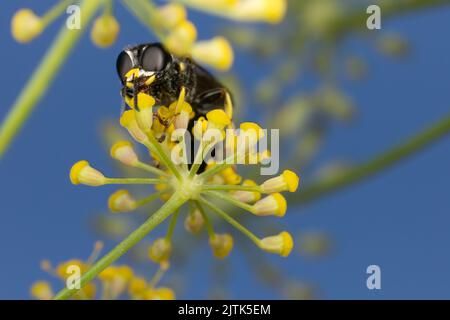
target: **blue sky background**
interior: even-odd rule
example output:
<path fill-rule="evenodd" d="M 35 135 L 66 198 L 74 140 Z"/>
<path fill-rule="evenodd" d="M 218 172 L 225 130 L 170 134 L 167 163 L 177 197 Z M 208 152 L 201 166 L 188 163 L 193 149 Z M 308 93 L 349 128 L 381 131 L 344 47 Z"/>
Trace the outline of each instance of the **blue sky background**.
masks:
<path fill-rule="evenodd" d="M 43 257 L 55 262 L 74 257 L 87 258 L 97 237 L 88 226 L 93 214 L 106 208 L 107 197 L 115 189 L 111 187 L 98 188 L 78 187 L 71 185 L 67 175 L 74 161 L 85 158 L 106 173 L 114 172 L 99 135 L 99 124 L 107 118 L 116 118 L 120 111 L 119 83 L 115 73 L 115 57 L 126 44 L 154 41 L 154 37 L 121 7 L 116 12 L 122 28 L 117 44 L 107 50 L 96 49 L 86 35 L 63 68 L 48 92 L 0 164 L 0 299 L 29 298 L 28 289 L 33 281 L 47 277 L 39 268 L 39 262 Z M 283 222 L 291 230 L 320 230 L 329 233 L 334 241 L 335 252 L 329 257 L 312 261 L 296 257 L 286 259 L 267 257 L 292 277 L 314 283 L 320 288 L 321 297 L 335 299 L 450 298 L 450 254 L 448 248 L 450 241 L 450 205 L 449 186 L 450 140 L 448 136 L 427 150 L 374 178 L 301 208 L 291 207 Z M 347 49 L 367 57 L 371 76 L 364 82 L 344 82 L 343 86 L 354 98 L 358 106 L 358 119 L 350 126 L 334 127 L 317 161 L 343 157 L 361 161 L 391 146 L 447 114 L 450 109 L 450 42 L 443 37 L 450 21 L 450 7 L 402 17 L 384 24 L 384 30 L 397 31 L 410 40 L 414 52 L 407 60 L 396 61 L 380 56 L 365 42 L 350 40 L 345 43 Z M 10 18 L 18 7 L 31 7 L 38 13 L 44 12 L 52 1 L 10 1 L 2 3 L 0 13 L 0 59 L 2 65 L 0 118 L 4 116 L 58 30 L 61 19 L 31 44 L 21 45 L 14 42 L 9 33 Z M 233 252 L 230 289 L 235 298 L 271 298 L 280 297 L 255 280 L 239 252 Z M 182 276 L 188 276 L 187 291 L 181 294 L 180 298 L 205 298 L 210 280 L 211 255 L 206 245 L 196 251 Z M 246 86 L 253 85 L 262 67 L 248 54 L 237 52 L 234 70 Z M 207 38 L 219 32 L 217 20 L 201 14 L 189 13 L 198 26 L 200 38 Z M 371 264 L 381 265 L 382 273 L 382 291 L 370 291 L 365 287 L 366 267 Z M 107 249 L 115 244 L 107 242 Z"/>

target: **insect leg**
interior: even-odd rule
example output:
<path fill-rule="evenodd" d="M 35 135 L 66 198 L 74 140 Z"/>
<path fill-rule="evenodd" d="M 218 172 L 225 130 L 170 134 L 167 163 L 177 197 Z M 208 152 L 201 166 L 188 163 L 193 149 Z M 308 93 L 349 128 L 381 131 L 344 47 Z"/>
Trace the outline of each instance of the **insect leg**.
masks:
<path fill-rule="evenodd" d="M 133 76 L 133 94 L 134 106 L 137 111 L 140 111 L 138 104 L 138 97 L 137 80 L 138 80 L 137 78 Z"/>

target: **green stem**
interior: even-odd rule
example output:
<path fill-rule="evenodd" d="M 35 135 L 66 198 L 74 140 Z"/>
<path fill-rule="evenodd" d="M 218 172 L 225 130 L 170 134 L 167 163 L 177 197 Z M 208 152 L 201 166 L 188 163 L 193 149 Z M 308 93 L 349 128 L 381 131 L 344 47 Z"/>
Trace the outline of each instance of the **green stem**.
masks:
<path fill-rule="evenodd" d="M 248 211 L 252 213 L 254 212 L 253 207 L 250 205 L 240 201 L 227 194 L 221 192 L 213 191 L 205 191 L 205 194 L 221 199 L 230 203 L 238 207 Z"/>
<path fill-rule="evenodd" d="M 46 92 L 58 72 L 82 34 L 91 19 L 102 2 L 101 0 L 85 0 L 81 3 L 80 8 L 85 26 L 79 30 L 69 30 L 64 24 L 52 45 L 47 51 L 43 59 L 25 86 L 7 115 L 0 128 L 0 158 L 1 158 L 24 123 L 27 120 L 34 108 Z"/>
<path fill-rule="evenodd" d="M 150 150 L 156 153 L 156 154 L 164 165 L 174 174 L 176 178 L 180 181 L 182 178 L 179 172 L 174 163 L 169 157 L 161 145 L 154 136 L 152 132 L 147 135 L 150 142 L 145 144 Z"/>
<path fill-rule="evenodd" d="M 172 216 L 170 221 L 168 229 L 166 235 L 166 240 L 171 241 L 175 228 L 178 218 L 179 214 L 179 210 L 177 210 Z"/>
<path fill-rule="evenodd" d="M 175 193 L 162 207 L 151 216 L 139 227 L 107 254 L 96 263 L 86 272 L 82 276 L 80 280 L 81 288 L 95 278 L 100 272 L 113 263 L 130 249 L 143 239 L 148 233 L 161 223 L 187 201 L 186 197 L 179 193 Z M 54 298 L 56 300 L 63 300 L 69 298 L 80 289 L 69 289 L 66 287 L 57 294 Z"/>
<path fill-rule="evenodd" d="M 149 283 L 149 287 L 151 288 L 155 288 L 165 273 L 167 269 L 160 266 L 159 268 Z"/>
<path fill-rule="evenodd" d="M 170 176 L 169 174 L 161 170 L 150 165 L 139 161 L 139 162 L 134 165 L 134 167 L 142 169 L 146 171 L 154 174 L 160 176 L 166 176 L 164 177 Z"/>
<path fill-rule="evenodd" d="M 158 179 L 140 178 L 107 178 L 105 182 L 105 184 L 156 184 L 165 182 L 165 180 Z"/>
<path fill-rule="evenodd" d="M 225 169 L 237 163 L 238 159 L 242 159 L 238 157 L 243 157 L 247 154 L 242 155 L 234 154 L 233 155 L 228 157 L 222 161 L 222 162 L 211 168 L 200 174 L 199 177 L 205 180 Z"/>
<path fill-rule="evenodd" d="M 75 2 L 75 0 L 64 0 L 62 1 L 61 1 L 55 5 L 47 12 L 45 14 L 42 18 L 42 23 L 43 21 L 44 26 L 46 26 L 52 22 L 65 11 L 67 7 Z"/>
<path fill-rule="evenodd" d="M 202 203 L 210 209 L 218 214 L 226 221 L 236 228 L 249 238 L 259 247 L 261 242 L 260 239 L 249 230 L 242 225 L 218 207 L 203 198 L 200 197 L 199 200 Z"/>
<path fill-rule="evenodd" d="M 448 116 L 434 125 L 415 135 L 409 139 L 381 154 L 376 156 L 367 162 L 350 169 L 335 177 L 331 178 L 324 178 L 314 182 L 305 188 L 301 189 L 295 196 L 291 196 L 288 202 L 295 203 L 304 203 L 315 199 L 325 194 L 327 194 L 362 180 L 398 163 L 400 161 L 418 152 L 432 143 L 450 133 L 450 116 Z"/>
<path fill-rule="evenodd" d="M 202 163 L 203 163 L 204 157 L 210 151 L 214 145 L 212 142 L 208 142 L 207 141 L 206 146 L 204 141 L 202 140 L 200 143 L 199 148 L 197 151 L 194 161 L 189 173 L 189 177 L 193 178 L 198 171 Z"/>
<path fill-rule="evenodd" d="M 264 193 L 260 186 L 255 186 L 235 185 L 206 185 L 202 187 L 202 190 L 207 191 L 244 191 L 255 192 Z"/>
<path fill-rule="evenodd" d="M 160 192 L 159 192 L 152 194 L 149 196 L 137 201 L 136 206 L 136 207 L 140 207 L 145 205 L 159 198 L 163 193 L 161 190 Z"/>
<path fill-rule="evenodd" d="M 200 212 L 205 222 L 206 229 L 209 237 L 211 238 L 215 235 L 214 228 L 206 213 L 201 205 L 199 201 L 195 200 L 194 202 L 196 206 Z"/>

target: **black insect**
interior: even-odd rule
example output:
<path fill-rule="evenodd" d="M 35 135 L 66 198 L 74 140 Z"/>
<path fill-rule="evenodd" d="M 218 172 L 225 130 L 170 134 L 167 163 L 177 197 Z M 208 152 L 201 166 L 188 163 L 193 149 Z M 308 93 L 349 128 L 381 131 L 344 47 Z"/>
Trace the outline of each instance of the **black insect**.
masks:
<path fill-rule="evenodd" d="M 133 99 L 136 109 L 139 110 L 136 97 L 138 93 L 143 92 L 153 97 L 158 105 L 168 106 L 173 102 L 177 100 L 183 87 L 185 91 L 185 99 L 191 106 L 195 113 L 194 122 L 199 116 L 204 116 L 210 111 L 216 109 L 226 110 L 228 90 L 207 71 L 188 57 L 178 57 L 171 54 L 159 43 L 148 43 L 129 47 L 122 51 L 117 58 L 117 71 L 123 86 L 121 93 L 124 98 Z M 126 76 L 134 69 L 134 75 L 130 77 Z"/>
<path fill-rule="evenodd" d="M 129 47 L 122 51 L 118 56 L 116 65 L 118 74 L 122 84 L 121 94 L 125 101 L 132 102 L 131 105 L 124 106 L 129 109 L 136 105 L 137 112 L 139 109 L 137 95 L 142 92 L 152 96 L 158 106 L 168 106 L 178 99 L 183 88 L 185 92 L 185 101 L 190 104 L 195 114 L 189 123 L 187 130 L 191 131 L 194 123 L 199 117 L 204 116 L 210 111 L 217 109 L 223 109 L 231 118 L 232 110 L 232 102 L 230 92 L 206 70 L 193 61 L 190 57 L 180 57 L 170 54 L 160 43 L 148 43 Z M 207 164 L 203 162 L 197 173 L 203 172 Z M 170 124 L 158 118 L 161 123 L 166 127 Z M 194 156 L 194 144 L 191 144 L 191 156 Z M 161 143 L 165 138 L 165 134 L 160 139 Z"/>

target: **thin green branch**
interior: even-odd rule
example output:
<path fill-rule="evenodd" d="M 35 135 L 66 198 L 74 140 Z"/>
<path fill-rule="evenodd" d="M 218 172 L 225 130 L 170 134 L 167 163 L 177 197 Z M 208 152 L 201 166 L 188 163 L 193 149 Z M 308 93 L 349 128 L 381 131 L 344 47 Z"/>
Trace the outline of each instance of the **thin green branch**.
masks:
<path fill-rule="evenodd" d="M 313 182 L 308 186 L 302 189 L 295 196 L 291 196 L 290 203 L 303 203 L 311 201 L 326 194 L 336 191 L 360 181 L 384 170 L 394 165 L 412 155 L 420 151 L 450 133 L 450 115 L 435 124 L 385 152 L 377 156 L 366 162 L 349 169 L 338 175 L 332 178 L 324 178 L 317 181 Z"/>
<path fill-rule="evenodd" d="M 199 197 L 199 201 L 207 207 L 212 211 L 216 213 L 226 221 L 241 232 L 257 245 L 259 247 L 261 244 L 261 240 L 248 229 L 242 225 L 237 221 L 220 208 L 209 201 L 202 197 Z"/>
<path fill-rule="evenodd" d="M 157 184 L 165 182 L 166 180 L 161 179 L 141 178 L 106 178 L 105 183 L 106 184 L 123 184 L 128 185 L 135 184 L 139 185 L 140 184 Z"/>
<path fill-rule="evenodd" d="M 205 222 L 206 229 L 209 237 L 211 238 L 215 235 L 214 228 L 208 216 L 199 201 L 195 200 L 194 202 L 196 206 L 200 212 Z"/>
<path fill-rule="evenodd" d="M 88 271 L 84 273 L 80 279 L 81 288 L 95 278 L 100 272 L 113 263 L 130 249 L 143 239 L 147 234 L 184 204 L 188 200 L 181 194 L 175 193 L 161 208 L 152 215 L 139 227 L 107 254 L 92 266 Z M 69 298 L 80 290 L 78 289 L 70 289 L 66 287 L 57 294 L 54 298 L 56 300 L 63 300 Z"/>
<path fill-rule="evenodd" d="M 84 26 L 79 30 L 70 30 L 64 25 L 51 46 L 47 51 L 43 59 L 25 86 L 7 115 L 0 128 L 0 158 L 1 158 L 37 104 L 49 88 L 53 80 L 77 42 L 91 19 L 103 1 L 101 0 L 85 0 L 80 4 L 80 9 L 83 15 L 83 21 Z"/>

